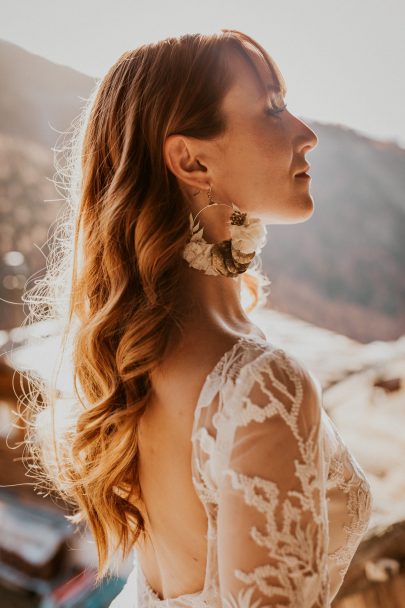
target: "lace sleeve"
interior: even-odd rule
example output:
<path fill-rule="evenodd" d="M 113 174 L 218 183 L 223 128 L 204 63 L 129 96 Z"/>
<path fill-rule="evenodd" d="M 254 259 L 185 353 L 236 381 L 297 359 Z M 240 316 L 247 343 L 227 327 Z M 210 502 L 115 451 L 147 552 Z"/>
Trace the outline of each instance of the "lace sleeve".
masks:
<path fill-rule="evenodd" d="M 329 579 L 327 561 L 328 531 L 326 497 L 326 477 L 321 434 L 321 401 L 320 390 L 309 372 L 294 358 L 281 349 L 265 352 L 250 366 L 248 375 L 242 381 L 247 390 L 242 390 L 238 407 L 229 414 L 235 429 L 228 460 L 221 476 L 218 499 L 217 541 L 220 593 L 224 608 L 259 608 L 270 607 L 310 608 L 329 607 Z"/>

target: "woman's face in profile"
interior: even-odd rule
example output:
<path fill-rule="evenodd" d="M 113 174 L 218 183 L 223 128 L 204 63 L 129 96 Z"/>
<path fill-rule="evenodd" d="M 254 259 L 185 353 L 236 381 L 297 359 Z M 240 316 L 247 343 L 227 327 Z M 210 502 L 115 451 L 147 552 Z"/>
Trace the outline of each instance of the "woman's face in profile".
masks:
<path fill-rule="evenodd" d="M 295 177 L 297 173 L 305 171 L 309 164 L 305 154 L 315 147 L 318 141 L 314 132 L 303 122 L 286 109 L 270 115 L 271 106 L 283 107 L 285 102 L 280 93 L 269 91 L 265 92 L 253 69 L 245 59 L 235 53 L 230 58 L 235 76 L 234 84 L 223 100 L 222 108 L 227 120 L 227 132 L 217 139 L 210 150 L 212 187 L 219 200 L 234 202 L 245 211 L 260 217 L 266 223 L 294 223 L 307 220 L 313 212 L 313 201 L 310 191 L 310 178 Z M 266 64 L 256 61 L 264 83 L 270 87 L 277 83 Z"/>

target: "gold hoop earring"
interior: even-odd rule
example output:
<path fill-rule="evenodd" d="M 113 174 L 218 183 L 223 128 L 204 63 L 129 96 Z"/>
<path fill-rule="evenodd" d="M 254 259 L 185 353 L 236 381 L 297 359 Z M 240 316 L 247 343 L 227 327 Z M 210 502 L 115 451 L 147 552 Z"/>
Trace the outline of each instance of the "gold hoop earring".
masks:
<path fill-rule="evenodd" d="M 255 256 L 262 248 L 266 241 L 266 228 L 260 218 L 251 217 L 247 212 L 242 212 L 235 203 L 228 204 L 216 202 L 213 197 L 211 184 L 207 192 L 208 204 L 199 211 L 194 218 L 190 212 L 190 235 L 183 252 L 183 258 L 188 262 L 189 266 L 202 271 L 209 275 L 220 275 L 234 278 L 247 270 Z M 206 208 L 219 205 L 227 206 L 233 209 L 230 219 L 227 223 L 230 228 L 231 238 L 215 243 L 208 243 L 203 237 L 203 226 L 201 229 L 197 218 Z"/>
<path fill-rule="evenodd" d="M 209 201 L 208 205 L 216 204 L 214 200 L 213 201 L 212 192 L 212 187 L 210 184 L 209 190 L 207 192 L 208 199 Z"/>

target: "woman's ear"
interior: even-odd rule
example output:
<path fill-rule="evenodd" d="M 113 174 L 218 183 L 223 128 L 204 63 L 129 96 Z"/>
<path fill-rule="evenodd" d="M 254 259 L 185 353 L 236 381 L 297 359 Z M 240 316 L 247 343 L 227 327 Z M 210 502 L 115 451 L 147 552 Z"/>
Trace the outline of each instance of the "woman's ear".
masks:
<path fill-rule="evenodd" d="M 196 147 L 190 139 L 181 135 L 174 134 L 167 137 L 164 146 L 164 160 L 169 170 L 184 184 L 198 189 L 207 188 L 208 184 L 207 173 L 208 169 L 196 156 L 200 156 L 197 152 Z"/>

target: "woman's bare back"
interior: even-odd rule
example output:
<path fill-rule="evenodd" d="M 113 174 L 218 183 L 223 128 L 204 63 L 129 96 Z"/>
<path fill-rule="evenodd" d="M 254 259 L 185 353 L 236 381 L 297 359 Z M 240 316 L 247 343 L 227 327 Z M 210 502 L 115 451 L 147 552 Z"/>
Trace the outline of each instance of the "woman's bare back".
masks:
<path fill-rule="evenodd" d="M 141 419 L 139 428 L 140 482 L 147 513 L 143 513 L 149 537 L 137 545 L 137 549 L 140 565 L 147 581 L 160 598 L 177 596 L 200 591 L 204 583 L 207 554 L 207 518 L 204 507 L 197 495 L 192 480 L 191 467 L 192 447 L 191 438 L 195 406 L 206 377 L 224 353 L 232 347 L 240 336 L 234 334 L 220 335 L 206 334 L 199 337 L 193 334 L 193 341 L 172 353 L 162 369 L 152 375 L 153 393 L 150 404 Z M 265 336 L 255 327 L 251 334 Z"/>

